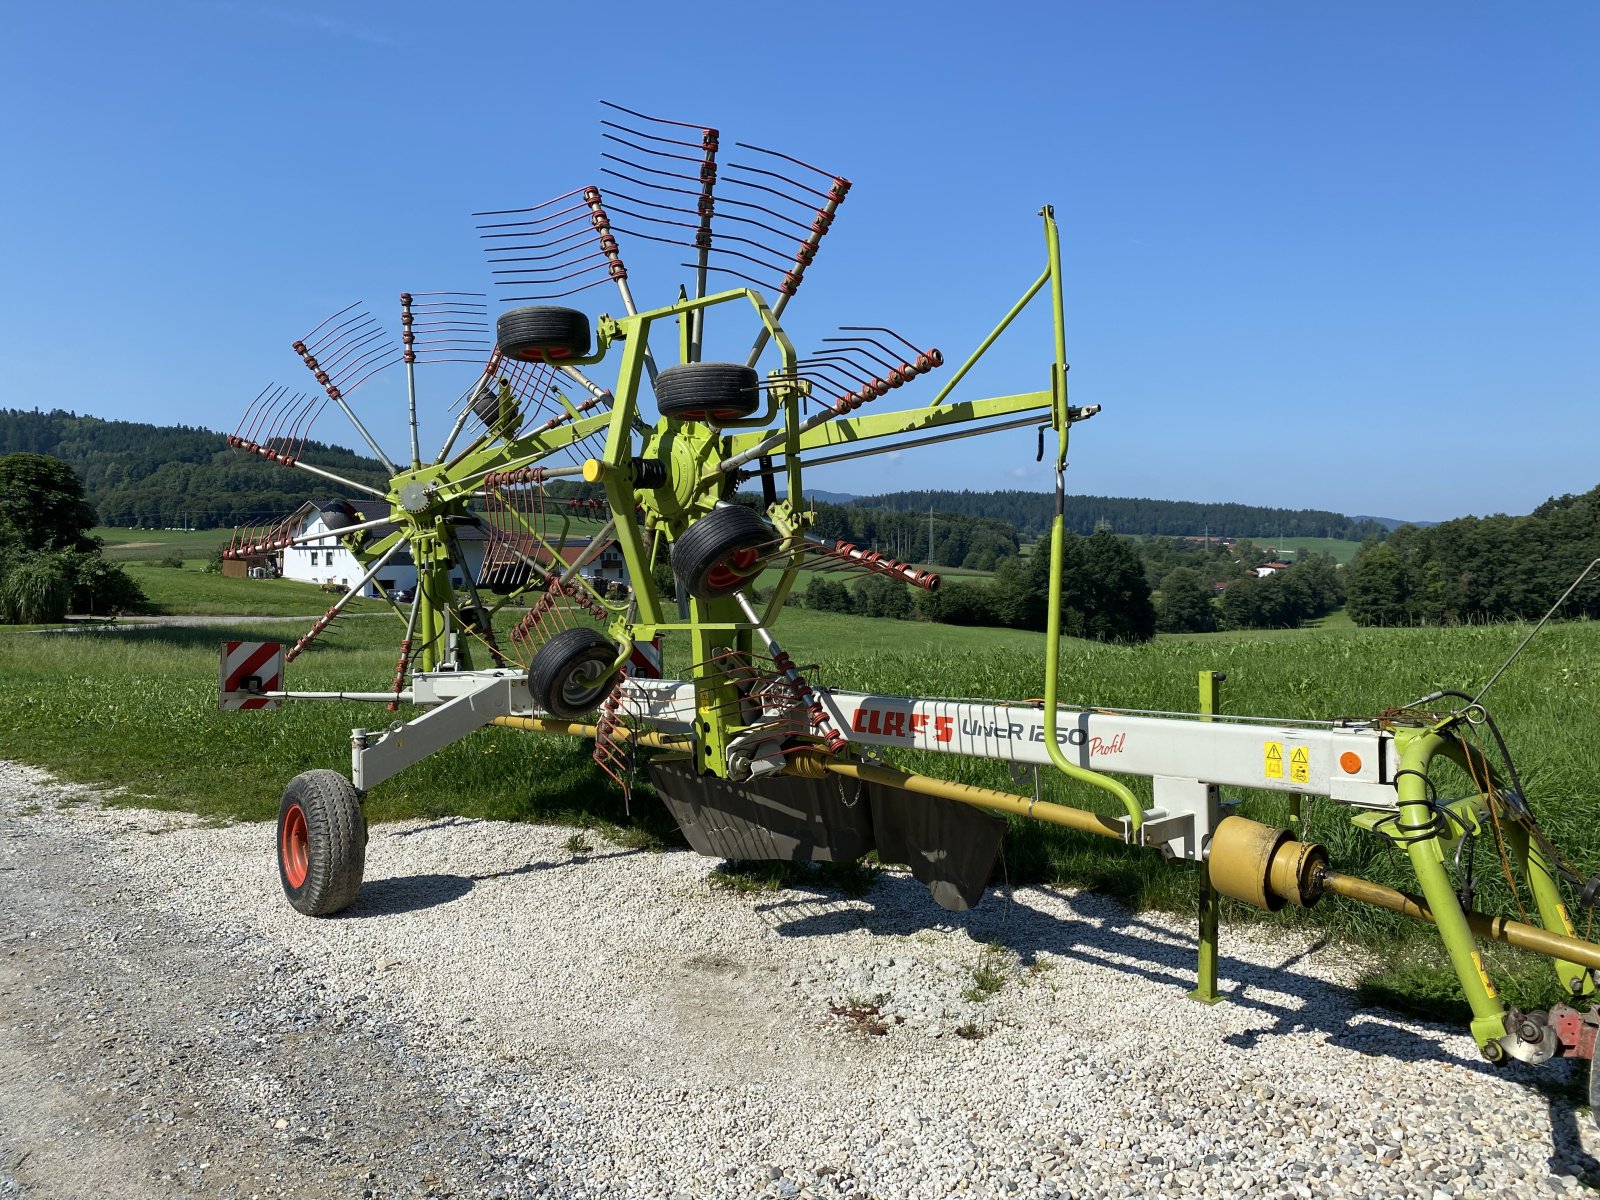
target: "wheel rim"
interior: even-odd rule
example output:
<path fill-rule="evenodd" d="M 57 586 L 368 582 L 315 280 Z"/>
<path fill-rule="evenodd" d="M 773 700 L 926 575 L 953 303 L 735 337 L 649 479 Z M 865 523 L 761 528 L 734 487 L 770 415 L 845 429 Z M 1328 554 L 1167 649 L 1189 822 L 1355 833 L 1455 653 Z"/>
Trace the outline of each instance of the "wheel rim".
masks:
<path fill-rule="evenodd" d="M 309 871 L 309 843 L 306 817 L 303 808 L 296 802 L 285 813 L 280 833 L 280 862 L 285 878 L 291 887 L 298 888 L 304 884 Z"/>
<path fill-rule="evenodd" d="M 592 707 L 604 691 L 610 661 L 595 659 L 577 664 L 562 682 L 560 692 L 563 702 L 570 707 L 582 709 Z"/>
<path fill-rule="evenodd" d="M 706 576 L 706 583 L 709 588 L 720 591 L 735 589 L 755 573 L 751 568 L 756 567 L 761 557 L 759 547 L 746 547 L 733 551 L 727 559 L 713 567 Z"/>

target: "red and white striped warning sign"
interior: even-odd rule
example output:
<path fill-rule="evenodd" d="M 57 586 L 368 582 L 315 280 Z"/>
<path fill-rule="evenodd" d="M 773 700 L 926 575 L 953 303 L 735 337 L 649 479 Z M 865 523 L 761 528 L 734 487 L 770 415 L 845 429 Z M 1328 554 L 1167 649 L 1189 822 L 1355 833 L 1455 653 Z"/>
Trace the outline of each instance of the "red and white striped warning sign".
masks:
<path fill-rule="evenodd" d="M 274 642 L 223 641 L 221 652 L 219 707 L 224 710 L 276 708 L 280 701 L 263 696 L 263 692 L 281 690 L 284 665 L 282 644 Z"/>
<path fill-rule="evenodd" d="M 661 637 L 659 633 L 651 642 L 634 642 L 629 662 L 624 669 L 626 674 L 633 678 L 662 679 L 663 666 Z"/>

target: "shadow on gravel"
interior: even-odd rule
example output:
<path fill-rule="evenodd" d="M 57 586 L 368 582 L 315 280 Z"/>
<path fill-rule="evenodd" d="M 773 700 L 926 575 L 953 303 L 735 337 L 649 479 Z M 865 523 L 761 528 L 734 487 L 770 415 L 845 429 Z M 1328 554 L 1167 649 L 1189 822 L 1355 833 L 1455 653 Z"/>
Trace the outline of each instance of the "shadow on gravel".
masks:
<path fill-rule="evenodd" d="M 338 915 L 336 919 L 358 919 L 399 915 L 448 904 L 468 894 L 480 882 L 511 877 L 607 859 L 627 857 L 645 853 L 643 849 L 619 849 L 601 854 L 580 854 L 554 861 L 534 861 L 499 871 L 470 876 L 454 874 L 432 874 L 392 877 L 364 882 L 354 905 Z M 447 821 L 440 824 L 448 825 L 455 822 Z"/>
<path fill-rule="evenodd" d="M 1054 897 L 1071 911 L 1065 919 L 1013 901 L 1008 888 L 993 887 L 981 905 L 966 912 L 948 912 L 935 905 L 924 886 L 905 875 L 883 874 L 862 902 L 824 893 L 775 901 L 757 907 L 781 936 L 806 937 L 865 929 L 876 935 L 909 936 L 934 926 L 963 931 L 978 945 L 997 943 L 1014 952 L 1024 967 L 1032 965 L 1041 953 L 1139 976 L 1165 991 L 1165 999 L 1182 1005 L 1195 983 L 1197 938 L 1133 914 L 1120 901 L 1086 892 Z M 1305 1031 L 1318 1032 L 1347 1049 L 1412 1062 L 1445 1062 L 1489 1076 L 1500 1072 L 1482 1060 L 1462 1060 L 1406 1026 L 1401 1016 L 1362 1006 L 1353 989 L 1294 969 L 1328 945 L 1322 939 L 1274 964 L 1260 965 L 1227 958 L 1228 929 L 1221 931 L 1220 990 L 1230 1005 L 1264 1014 L 1272 1023 L 1228 1035 L 1227 1042 L 1244 1050 L 1273 1035 Z M 1538 1084 L 1542 1092 L 1560 1086 L 1556 1080 Z"/>
<path fill-rule="evenodd" d="M 472 890 L 476 880 L 465 876 L 450 874 L 428 874 L 408 877 L 394 877 L 363 882 L 355 904 L 339 915 L 338 920 L 390 916 L 423 910 L 457 900 Z"/>
<path fill-rule="evenodd" d="M 413 828 L 383 831 L 383 836 L 399 838 L 409 837 L 445 829 L 454 829 L 483 824 L 483 819 L 458 816 L 450 816 Z"/>

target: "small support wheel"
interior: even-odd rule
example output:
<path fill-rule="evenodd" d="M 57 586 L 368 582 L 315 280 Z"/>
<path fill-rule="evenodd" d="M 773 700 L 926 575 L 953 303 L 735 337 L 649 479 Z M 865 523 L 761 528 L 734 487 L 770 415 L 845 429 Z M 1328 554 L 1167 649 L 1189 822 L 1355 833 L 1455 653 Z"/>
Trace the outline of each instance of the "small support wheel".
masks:
<path fill-rule="evenodd" d="M 553 637 L 536 652 L 529 666 L 528 687 L 535 704 L 559 719 L 574 719 L 596 709 L 612 689 L 620 672 L 615 666 L 619 648 L 608 638 L 593 628 L 579 627 L 566 630 Z"/>
<path fill-rule="evenodd" d="M 503 357 L 524 362 L 558 362 L 565 359 L 586 357 L 590 351 L 591 333 L 588 316 L 578 310 L 556 306 L 527 306 L 506 311 L 497 319 L 497 346 Z"/>
<path fill-rule="evenodd" d="M 737 363 L 701 362 L 676 365 L 660 370 L 654 385 L 658 410 L 662 416 L 685 420 L 717 423 L 745 418 L 757 412 L 761 406 L 757 372 L 752 368 Z"/>
<path fill-rule="evenodd" d="M 360 794 L 347 778 L 331 770 L 311 770 L 294 777 L 287 786 L 280 804 L 276 833 L 276 845 L 281 885 L 292 907 L 308 916 L 324 916 L 339 912 L 354 903 L 363 878 L 367 828 Z"/>
<path fill-rule="evenodd" d="M 774 532 L 756 512 L 742 505 L 721 505 L 689 527 L 671 548 L 672 565 L 681 587 L 691 595 L 702 600 L 730 594 L 743 588 L 759 575 L 767 553 L 776 538 Z"/>

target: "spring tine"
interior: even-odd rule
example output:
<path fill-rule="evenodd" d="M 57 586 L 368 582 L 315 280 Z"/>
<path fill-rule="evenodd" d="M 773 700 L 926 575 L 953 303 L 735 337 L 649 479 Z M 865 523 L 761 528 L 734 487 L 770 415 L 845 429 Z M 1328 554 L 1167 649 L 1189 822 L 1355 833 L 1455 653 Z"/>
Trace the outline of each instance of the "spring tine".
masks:
<path fill-rule="evenodd" d="M 470 213 L 475 217 L 485 216 L 516 215 L 537 212 L 561 201 L 581 193 L 582 188 L 578 188 L 552 198 L 532 207 L 504 210 L 486 210 Z"/>
<path fill-rule="evenodd" d="M 326 398 L 309 395 L 297 423 L 298 436 L 289 448 L 289 458 L 291 462 L 299 459 L 302 455 L 311 430 L 328 402 Z"/>
<path fill-rule="evenodd" d="M 251 442 L 264 446 L 271 441 L 272 432 L 281 418 L 280 411 L 287 403 L 292 395 L 287 387 L 280 387 L 261 413 L 257 428 L 251 435 Z"/>
<path fill-rule="evenodd" d="M 547 219 L 551 223 L 539 222 L 515 222 L 478 226 L 480 230 L 502 229 L 508 232 L 480 232 L 480 240 L 485 242 L 521 238 L 533 238 L 542 239 L 569 226 L 581 226 L 585 219 L 583 212 L 585 205 L 580 204 L 571 206 Z"/>
<path fill-rule="evenodd" d="M 364 311 L 349 318 L 340 324 L 326 331 L 321 339 L 315 342 L 302 338 L 312 354 L 320 356 L 326 348 L 344 339 L 351 327 L 361 327 L 372 320 L 370 314 Z M 352 305 L 343 312 L 348 312 L 357 305 Z"/>
<path fill-rule="evenodd" d="M 829 198 L 829 193 L 817 189 L 802 183 L 780 173 L 744 164 L 729 162 L 728 166 L 730 170 L 734 169 L 777 179 L 825 201 Z M 775 192 L 774 194 L 784 195 L 786 199 L 795 199 L 783 193 Z M 747 182 L 745 186 L 757 186 Z M 796 203 L 806 203 L 797 199 Z"/>
<path fill-rule="evenodd" d="M 625 113 L 636 118 L 657 124 L 668 125 L 680 128 L 696 129 L 711 133 L 715 132 L 695 123 L 670 120 L 647 115 L 606 100 L 600 100 L 603 106 Z"/>
<path fill-rule="evenodd" d="M 333 377 L 303 340 L 297 340 L 291 345 L 332 401 L 336 403 L 377 458 L 392 475 L 399 470 L 393 461 L 381 448 L 345 400 L 341 382 Z M 351 390 L 373 374 L 401 359 L 399 348 L 389 343 L 393 357 L 379 366 L 374 367 L 351 385 Z M 341 350 L 341 342 L 349 340 L 347 334 L 338 342 L 333 343 L 335 351 L 342 358 L 349 350 Z M 369 314 L 361 314 L 360 320 L 374 323 Z M 365 329 L 358 319 L 357 330 Z M 341 312 L 349 312 L 353 305 Z"/>
<path fill-rule="evenodd" d="M 580 292 L 608 279 L 617 282 L 630 316 L 636 311 L 626 285 L 627 274 L 598 189 L 590 185 L 531 209 L 474 215 L 511 215 L 515 213 L 539 212 L 564 199 L 581 196 L 581 202 L 540 216 L 533 221 L 484 224 L 478 226 L 489 263 L 514 264 L 490 269 L 497 287 L 537 287 L 539 293 L 503 298 L 509 300 L 555 299 Z M 552 292 L 545 289 L 592 274 L 599 276 L 567 290 Z M 582 239 L 590 231 L 598 238 L 599 250 L 583 250 Z M 488 238 L 520 238 L 516 244 L 487 245 Z M 568 226 L 579 226 L 570 232 L 549 236 Z M 487 230 L 507 230 L 511 232 L 483 232 Z"/>
<path fill-rule="evenodd" d="M 287 397 L 281 409 L 275 416 L 271 427 L 266 436 L 261 439 L 264 446 L 275 451 L 280 451 L 288 433 L 292 426 L 292 419 L 297 413 L 303 398 L 303 394 L 295 393 Z"/>
<path fill-rule="evenodd" d="M 746 180 L 730 174 L 725 177 L 730 185 L 735 185 L 766 193 L 805 209 L 812 207 L 804 201 L 796 198 L 782 191 L 754 181 Z"/>
<path fill-rule="evenodd" d="M 702 157 L 673 153 L 639 145 L 615 134 L 603 133 L 602 137 L 641 152 L 685 162 L 698 163 L 702 161 Z M 613 128 L 625 129 L 626 127 L 602 121 L 602 125 L 609 125 Z M 670 143 L 691 147 L 692 143 L 674 142 Z M 657 139 L 664 141 L 668 139 Z"/>
<path fill-rule="evenodd" d="M 324 370 L 333 375 L 337 373 L 337 369 L 355 353 L 363 350 L 374 342 L 387 337 L 386 332 L 375 322 L 375 320 L 354 330 L 317 356 Z"/>
<path fill-rule="evenodd" d="M 333 314 L 308 334 L 303 340 L 309 341 L 314 338 L 324 327 L 358 307 L 361 302 L 359 300 Z"/>
<path fill-rule="evenodd" d="M 833 173 L 782 152 L 742 142 L 735 142 L 736 146 L 773 157 L 807 169 L 825 178 L 835 178 Z"/>
<path fill-rule="evenodd" d="M 772 287 L 770 280 L 761 280 L 732 268 L 709 265 L 707 269 L 713 273 L 726 274 L 744 281 L 761 290 L 768 290 Z M 698 264 L 690 263 L 682 263 L 678 265 L 690 268 L 694 268 Z"/>
<path fill-rule="evenodd" d="M 536 276 L 550 274 L 561 271 L 570 266 L 590 260 L 604 257 L 603 252 L 584 247 L 573 249 L 569 248 L 553 256 L 561 260 L 545 266 L 496 268 L 491 270 L 491 274 L 498 276 Z M 535 257 L 493 260 L 505 262 L 527 262 L 536 261 Z M 558 276 L 558 278 L 566 278 L 570 276 Z M 579 273 L 586 268 L 580 268 Z"/>
<path fill-rule="evenodd" d="M 570 252 L 563 249 L 540 255 L 516 255 L 499 253 L 535 249 L 546 249 L 585 238 L 590 231 L 586 221 L 572 233 L 548 242 L 523 246 L 486 248 L 486 261 L 493 263 L 536 261 L 548 260 Z"/>
<path fill-rule="evenodd" d="M 608 194 L 614 199 L 619 198 L 633 204 L 637 204 L 690 216 L 700 216 L 696 209 L 665 204 L 650 200 L 621 193 L 613 189 Z M 752 218 L 742 217 L 720 210 L 716 215 L 719 221 L 730 221 L 757 226 L 781 238 L 786 238 L 792 235 Z M 654 220 L 664 224 L 679 225 L 690 228 L 699 228 L 686 222 L 675 222 L 643 214 L 629 213 L 643 220 Z M 626 212 L 618 207 L 615 211 Z M 801 225 L 802 231 L 806 227 Z"/>
<path fill-rule="evenodd" d="M 269 382 L 245 408 L 234 431 L 236 437 L 242 436 L 245 427 L 258 403 L 276 386 Z"/>
<path fill-rule="evenodd" d="M 862 342 L 881 346 L 881 343 L 872 342 L 868 339 L 857 340 L 846 338 L 821 338 L 821 342 L 829 344 L 839 344 L 879 365 L 892 374 L 903 374 L 908 377 L 916 375 L 915 369 L 911 364 L 881 357 L 866 349 Z"/>
<path fill-rule="evenodd" d="M 250 428 L 244 434 L 240 440 L 246 445 L 252 447 L 260 441 L 257 436 L 267 415 L 288 389 L 281 385 L 269 385 L 272 394 L 257 398 L 260 404 L 256 409 Z"/>
<path fill-rule="evenodd" d="M 920 359 L 925 356 L 931 356 L 937 359 L 929 364 L 935 367 L 943 365 L 943 355 L 938 349 L 931 349 L 924 351 L 892 329 L 884 327 L 840 326 L 841 330 L 847 332 L 881 332 L 899 341 Z"/>

